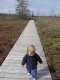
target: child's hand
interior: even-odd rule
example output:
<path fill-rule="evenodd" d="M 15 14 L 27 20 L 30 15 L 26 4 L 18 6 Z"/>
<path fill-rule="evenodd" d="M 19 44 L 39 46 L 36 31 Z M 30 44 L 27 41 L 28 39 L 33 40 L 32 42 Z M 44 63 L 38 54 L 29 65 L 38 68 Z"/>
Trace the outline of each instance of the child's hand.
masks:
<path fill-rule="evenodd" d="M 22 69 L 24 66 L 25 65 L 21 65 Z"/>

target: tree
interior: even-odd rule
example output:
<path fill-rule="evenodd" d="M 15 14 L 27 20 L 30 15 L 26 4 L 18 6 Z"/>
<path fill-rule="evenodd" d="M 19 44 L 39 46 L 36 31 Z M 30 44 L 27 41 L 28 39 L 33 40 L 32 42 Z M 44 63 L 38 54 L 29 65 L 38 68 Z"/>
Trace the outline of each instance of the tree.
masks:
<path fill-rule="evenodd" d="M 32 17 L 34 17 L 34 12 L 32 10 Z"/>
<path fill-rule="evenodd" d="M 60 14 L 59 12 L 59 16 L 60 18 Z"/>
<path fill-rule="evenodd" d="M 17 0 L 18 2 L 18 4 L 16 8 L 17 16 L 18 14 L 19 18 L 24 18 L 28 16 L 29 16 L 30 11 L 27 9 L 28 1 L 26 0 Z"/>
<path fill-rule="evenodd" d="M 39 16 L 39 12 L 37 12 L 37 16 Z"/>
<path fill-rule="evenodd" d="M 54 8 L 51 8 L 51 15 L 49 16 L 53 17 L 54 15 Z"/>

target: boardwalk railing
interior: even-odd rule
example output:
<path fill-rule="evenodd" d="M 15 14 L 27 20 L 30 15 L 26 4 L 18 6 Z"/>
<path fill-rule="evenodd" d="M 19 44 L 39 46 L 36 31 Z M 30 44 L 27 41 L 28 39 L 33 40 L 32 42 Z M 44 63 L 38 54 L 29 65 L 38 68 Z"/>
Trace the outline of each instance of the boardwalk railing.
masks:
<path fill-rule="evenodd" d="M 22 68 L 21 67 L 21 61 L 23 57 L 27 52 L 26 49 L 27 51 L 27 46 L 31 44 L 33 44 L 36 48 L 36 53 L 39 54 L 43 61 L 43 64 L 38 64 L 37 79 L 38 80 L 52 80 L 48 67 L 44 53 L 40 40 L 38 35 L 37 30 L 35 25 L 34 20 L 30 20 L 26 27 L 22 33 L 17 41 L 9 53 L 5 60 L 0 68 L 0 80 L 31 80 L 31 76 L 27 76 L 27 72 L 25 66 Z"/>

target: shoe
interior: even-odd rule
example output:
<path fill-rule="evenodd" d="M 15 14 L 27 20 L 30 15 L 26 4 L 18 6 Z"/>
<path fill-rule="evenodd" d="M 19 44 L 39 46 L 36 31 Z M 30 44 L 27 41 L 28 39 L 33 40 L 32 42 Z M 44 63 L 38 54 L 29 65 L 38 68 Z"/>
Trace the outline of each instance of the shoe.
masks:
<path fill-rule="evenodd" d="M 36 80 L 34 77 L 33 80 Z"/>
<path fill-rule="evenodd" d="M 30 76 L 30 73 L 26 74 L 29 76 Z"/>
<path fill-rule="evenodd" d="M 35 78 L 32 80 L 37 80 Z"/>

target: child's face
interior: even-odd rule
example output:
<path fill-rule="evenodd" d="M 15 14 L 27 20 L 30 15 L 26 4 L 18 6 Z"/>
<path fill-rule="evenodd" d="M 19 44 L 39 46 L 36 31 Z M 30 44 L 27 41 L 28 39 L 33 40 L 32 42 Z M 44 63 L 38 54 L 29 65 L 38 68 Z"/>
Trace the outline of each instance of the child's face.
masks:
<path fill-rule="evenodd" d="M 30 51 L 28 51 L 28 55 L 30 56 L 34 56 L 34 53 Z"/>

